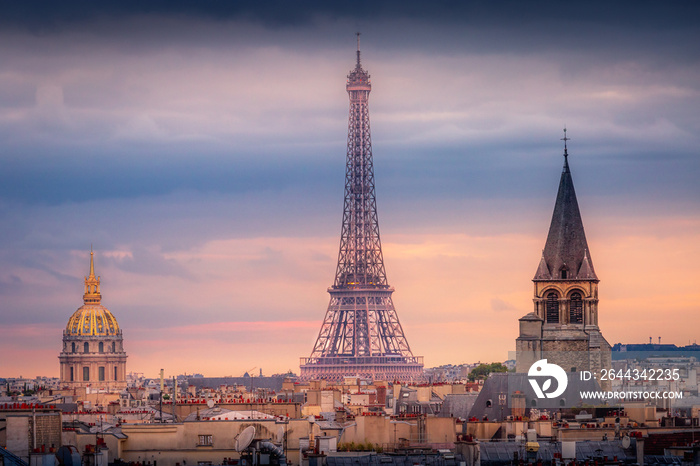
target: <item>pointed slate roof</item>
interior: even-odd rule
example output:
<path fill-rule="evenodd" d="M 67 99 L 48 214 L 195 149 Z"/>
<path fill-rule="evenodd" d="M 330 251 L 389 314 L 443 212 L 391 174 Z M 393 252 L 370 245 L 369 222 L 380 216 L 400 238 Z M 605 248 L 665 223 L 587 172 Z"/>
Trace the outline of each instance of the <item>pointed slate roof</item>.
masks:
<path fill-rule="evenodd" d="M 594 270 L 587 243 L 568 161 L 568 153 L 565 145 L 563 172 L 561 176 L 559 187 L 549 231 L 542 258 L 538 267 L 534 280 L 562 279 L 561 269 L 566 269 L 566 279 L 577 279 L 598 280 Z"/>
<path fill-rule="evenodd" d="M 550 272 L 544 256 L 544 251 L 543 249 L 541 258 L 535 277 L 536 280 L 549 280 L 553 277 Z"/>

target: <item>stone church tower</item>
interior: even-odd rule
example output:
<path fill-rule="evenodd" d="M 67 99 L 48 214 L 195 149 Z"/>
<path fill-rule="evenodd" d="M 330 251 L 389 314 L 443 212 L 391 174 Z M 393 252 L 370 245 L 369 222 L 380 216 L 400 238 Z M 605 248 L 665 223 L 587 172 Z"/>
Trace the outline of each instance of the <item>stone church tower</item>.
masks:
<path fill-rule="evenodd" d="M 516 372 L 526 372 L 535 361 L 546 358 L 549 363 L 554 363 L 571 372 L 587 370 L 599 373 L 601 368 L 611 368 L 611 348 L 598 327 L 598 280 L 587 243 L 568 162 L 567 138 L 565 133 L 564 165 L 547 240 L 534 279 L 534 311 L 519 319 L 521 332 L 516 340 Z"/>
<path fill-rule="evenodd" d="M 100 278 L 95 276 L 93 251 L 90 251 L 90 274 L 85 280 L 84 304 L 71 316 L 63 333 L 63 349 L 59 356 L 60 366 L 60 379 L 62 386 L 71 388 L 88 387 L 96 389 L 119 390 L 126 388 L 126 362 L 127 356 L 123 348 L 122 332 L 115 318 L 109 310 L 101 305 Z"/>

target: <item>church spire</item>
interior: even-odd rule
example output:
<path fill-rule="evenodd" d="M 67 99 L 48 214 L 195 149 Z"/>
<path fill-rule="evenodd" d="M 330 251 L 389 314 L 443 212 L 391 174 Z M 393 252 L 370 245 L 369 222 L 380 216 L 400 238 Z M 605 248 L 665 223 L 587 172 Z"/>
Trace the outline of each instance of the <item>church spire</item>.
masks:
<path fill-rule="evenodd" d="M 100 288 L 100 276 L 95 277 L 94 264 L 94 253 L 91 245 L 90 258 L 90 267 L 89 276 L 85 277 L 85 281 L 84 304 L 100 304 L 101 299 Z"/>
<path fill-rule="evenodd" d="M 568 152 L 566 130 L 564 130 L 564 164 L 550 227 L 542 258 L 534 280 L 541 280 L 546 279 L 542 274 L 544 264 L 551 274 L 552 279 L 579 279 L 598 280 L 593 267 L 571 175 L 568 160 Z"/>

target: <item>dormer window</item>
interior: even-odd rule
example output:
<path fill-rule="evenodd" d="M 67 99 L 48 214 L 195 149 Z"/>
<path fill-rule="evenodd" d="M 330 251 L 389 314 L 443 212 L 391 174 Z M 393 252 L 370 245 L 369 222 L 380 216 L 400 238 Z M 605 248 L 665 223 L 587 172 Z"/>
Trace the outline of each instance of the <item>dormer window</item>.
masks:
<path fill-rule="evenodd" d="M 565 266 L 560 269 L 560 278 L 563 279 L 567 279 L 568 277 L 568 270 Z"/>

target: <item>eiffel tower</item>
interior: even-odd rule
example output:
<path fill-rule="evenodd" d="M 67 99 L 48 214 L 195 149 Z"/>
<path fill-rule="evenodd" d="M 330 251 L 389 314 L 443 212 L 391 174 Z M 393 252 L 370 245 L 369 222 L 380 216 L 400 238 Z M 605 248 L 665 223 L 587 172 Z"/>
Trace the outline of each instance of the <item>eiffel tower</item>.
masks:
<path fill-rule="evenodd" d="M 358 376 L 375 380 L 408 381 L 422 378 L 423 358 L 413 356 L 398 318 L 392 299 L 393 288 L 388 285 L 381 247 L 376 204 L 368 100 L 371 89 L 370 76 L 361 66 L 359 32 L 356 67 L 349 73 L 346 87 L 350 101 L 343 219 L 337 268 L 333 286 L 329 288 L 330 302 L 316 342 L 309 358 L 301 358 L 301 380 L 320 379 L 340 381 L 347 376 Z"/>

